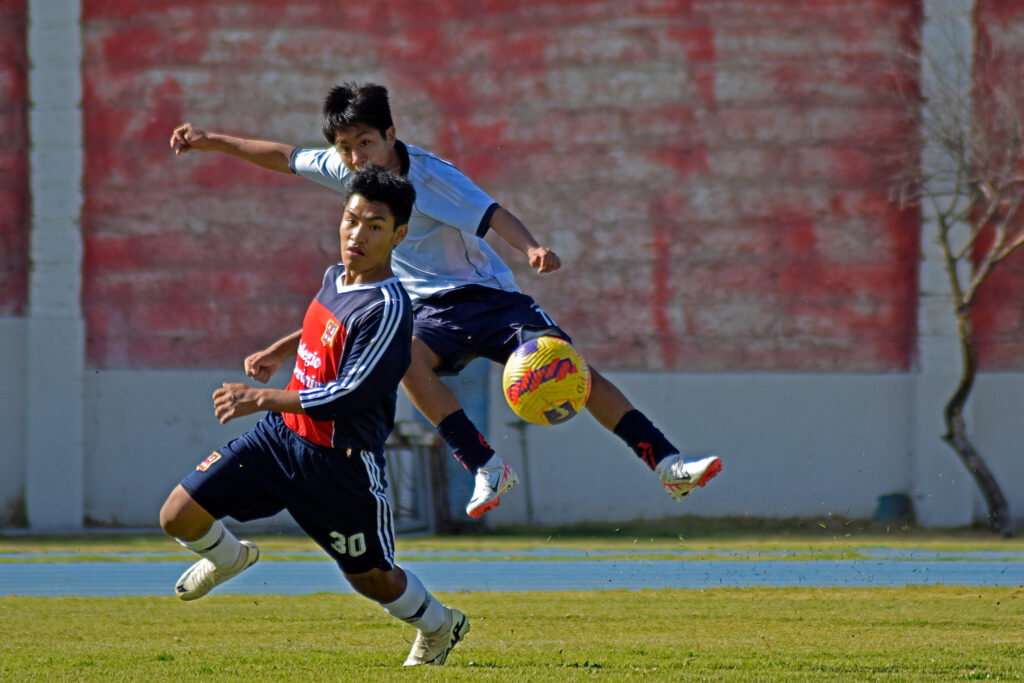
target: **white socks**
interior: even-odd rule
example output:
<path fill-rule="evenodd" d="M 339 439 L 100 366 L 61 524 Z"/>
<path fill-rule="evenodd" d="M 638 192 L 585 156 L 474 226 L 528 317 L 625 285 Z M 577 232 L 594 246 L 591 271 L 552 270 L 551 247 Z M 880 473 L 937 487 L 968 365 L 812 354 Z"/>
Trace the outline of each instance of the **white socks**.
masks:
<path fill-rule="evenodd" d="M 217 568 L 227 568 L 232 566 L 237 562 L 242 550 L 241 543 L 223 524 L 220 520 L 215 520 L 209 531 L 201 537 L 193 541 L 187 541 L 180 539 L 176 539 L 180 544 L 207 559 Z"/>
<path fill-rule="evenodd" d="M 395 601 L 382 605 L 391 615 L 416 628 L 423 633 L 432 633 L 438 631 L 444 624 L 446 611 L 444 605 L 430 594 L 416 576 L 404 569 L 407 580 L 407 587 L 404 593 Z"/>

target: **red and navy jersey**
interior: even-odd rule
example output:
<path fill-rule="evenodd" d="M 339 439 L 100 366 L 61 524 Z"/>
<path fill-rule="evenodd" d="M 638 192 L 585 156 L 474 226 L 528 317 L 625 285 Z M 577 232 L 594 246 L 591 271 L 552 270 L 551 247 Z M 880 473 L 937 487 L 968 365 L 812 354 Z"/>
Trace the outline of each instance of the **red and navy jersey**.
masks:
<path fill-rule="evenodd" d="M 411 361 L 412 313 L 410 299 L 397 278 L 366 284 L 343 285 L 344 266 L 339 263 L 326 270 L 322 288 L 306 311 L 294 370 L 287 389 L 299 391 L 304 414 L 283 413 L 285 424 L 305 439 L 321 446 L 383 453 L 385 440 L 393 428 L 397 388 Z"/>

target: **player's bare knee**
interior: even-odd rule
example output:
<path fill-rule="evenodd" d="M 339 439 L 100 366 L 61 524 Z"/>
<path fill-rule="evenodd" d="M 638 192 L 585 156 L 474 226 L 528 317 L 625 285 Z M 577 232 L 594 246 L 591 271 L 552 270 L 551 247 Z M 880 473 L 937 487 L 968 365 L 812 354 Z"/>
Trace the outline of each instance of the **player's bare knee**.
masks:
<path fill-rule="evenodd" d="M 160 525 L 164 532 L 173 537 L 178 537 L 179 525 L 180 521 L 178 515 L 179 511 L 176 507 L 171 505 L 170 499 L 168 499 L 161 508 L 159 517 L 160 521 Z"/>
<path fill-rule="evenodd" d="M 160 512 L 160 526 L 170 536 L 187 540 L 192 540 L 201 536 L 209 528 L 213 518 L 200 507 L 179 484 L 171 493 L 163 505 Z"/>
<path fill-rule="evenodd" d="M 189 526 L 184 518 L 181 508 L 175 505 L 169 499 L 165 503 L 160 512 L 160 524 L 165 533 L 176 538 L 185 538 L 190 535 Z"/>

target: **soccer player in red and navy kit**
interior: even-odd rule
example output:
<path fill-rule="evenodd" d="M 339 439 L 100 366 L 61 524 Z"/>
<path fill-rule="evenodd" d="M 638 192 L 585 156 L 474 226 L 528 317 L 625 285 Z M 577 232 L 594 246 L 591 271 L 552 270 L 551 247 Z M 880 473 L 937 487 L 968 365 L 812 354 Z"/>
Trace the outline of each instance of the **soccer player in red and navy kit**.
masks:
<path fill-rule="evenodd" d="M 465 511 L 476 518 L 499 504 L 500 496 L 519 481 L 511 467 L 498 457 L 464 412 L 455 395 L 438 377 L 457 373 L 473 358 L 484 357 L 503 364 L 517 346 L 544 333 L 572 341 L 532 299 L 519 291 L 508 267 L 482 237 L 491 230 L 526 256 L 539 274 L 559 269 L 561 261 L 553 251 L 541 245 L 512 213 L 500 206 L 453 165 L 418 147 L 397 140 L 386 89 L 376 84 L 347 84 L 334 88 L 323 102 L 323 133 L 332 147 L 311 149 L 208 132 L 186 122 L 173 130 L 170 145 L 178 153 L 196 150 L 225 152 L 274 171 L 297 174 L 336 191 L 343 191 L 352 174 L 369 162 L 406 176 L 417 190 L 417 202 L 410 220 L 408 237 L 394 252 L 395 271 L 413 300 L 415 311 L 412 363 L 402 383 L 412 403 L 435 427 L 463 465 L 476 475 L 474 492 Z M 602 426 L 619 436 L 660 479 L 667 493 L 676 501 L 720 472 L 721 460 L 714 455 L 688 461 L 664 435 L 615 385 L 591 366 L 593 385 L 586 406 Z"/>
<path fill-rule="evenodd" d="M 287 360 L 295 358 L 293 374 L 286 389 L 258 388 L 242 383 L 226 383 L 213 394 L 215 415 L 222 422 L 264 410 L 270 411 L 255 427 L 211 454 L 180 482 L 164 503 L 160 517 L 163 530 L 202 557 L 183 574 L 174 588 L 181 600 L 195 600 L 255 563 L 260 553 L 254 543 L 237 539 L 219 520 L 228 515 L 242 522 L 270 516 L 284 510 L 334 559 L 355 591 L 381 604 L 391 614 L 419 631 L 405 665 L 444 664 L 449 651 L 470 630 L 466 616 L 434 599 L 415 575 L 395 565 L 393 516 L 386 495 L 384 443 L 394 424 L 397 387 L 411 360 L 412 307 L 408 295 L 391 269 L 392 249 L 405 238 L 416 191 L 407 180 L 380 167 L 367 166 L 351 179 L 340 229 L 342 261 L 326 270 L 321 290 L 309 306 L 300 329 L 245 359 L 246 374 L 263 383 Z"/>

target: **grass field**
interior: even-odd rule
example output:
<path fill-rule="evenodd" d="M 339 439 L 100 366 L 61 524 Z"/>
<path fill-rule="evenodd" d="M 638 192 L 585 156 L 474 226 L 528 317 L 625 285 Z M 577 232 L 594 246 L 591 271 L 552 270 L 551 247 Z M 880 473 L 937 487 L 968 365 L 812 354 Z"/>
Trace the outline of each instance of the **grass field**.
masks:
<path fill-rule="evenodd" d="M 442 670 L 411 673 L 400 668 L 414 634 L 370 602 L 353 595 L 273 596 L 210 596 L 192 605 L 171 598 L 0 598 L 0 678 L 7 680 L 347 680 L 473 680 L 542 681 L 594 679 L 794 680 L 940 680 L 977 679 L 1018 680 L 1024 677 L 1024 602 L 1021 589 L 923 588 L 899 589 L 735 589 L 502 594 L 445 594 L 442 599 L 472 615 L 472 630 Z"/>
<path fill-rule="evenodd" d="M 793 680 L 1024 680 L 1024 587 L 911 587 L 907 588 L 788 588 L 508 593 L 446 593 L 439 596 L 470 615 L 472 630 L 442 669 L 404 670 L 400 666 L 415 634 L 372 603 L 355 595 L 257 596 L 211 595 L 195 603 L 183 603 L 171 597 L 103 598 L 0 597 L 0 680 L 155 680 L 310 680 L 314 681 L 467 680 L 479 681 L 656 680 L 788 681 Z M 520 548 L 543 546 L 636 550 L 637 546 L 689 550 L 759 549 L 853 557 L 861 547 L 1024 550 L 1024 542 L 972 531 L 943 534 L 832 520 L 771 528 L 713 528 L 676 521 L 664 528 L 649 524 L 552 530 L 526 535 L 508 532 L 449 538 L 424 537 L 399 539 L 399 550 L 448 550 Z M 178 552 L 173 543 L 157 534 L 88 534 L 64 538 L 0 534 L 0 552 L 76 552 L 84 562 L 96 554 L 115 552 Z M 284 554 L 312 549 L 314 545 L 298 536 L 259 537 L 260 546 Z"/>

